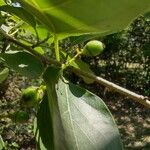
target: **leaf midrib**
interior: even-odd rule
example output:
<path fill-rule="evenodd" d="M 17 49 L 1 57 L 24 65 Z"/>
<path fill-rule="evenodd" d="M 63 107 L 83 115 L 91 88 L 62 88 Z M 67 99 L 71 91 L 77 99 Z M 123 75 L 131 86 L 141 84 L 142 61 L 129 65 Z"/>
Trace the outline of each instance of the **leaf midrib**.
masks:
<path fill-rule="evenodd" d="M 67 87 L 65 84 L 65 89 L 67 102 L 67 107 L 70 121 L 71 125 L 71 126 L 75 140 L 76 145 L 77 149 L 78 150 L 79 150 L 79 148 L 77 138 L 75 134 L 75 128 L 74 130 L 73 120 L 71 114 L 70 105 L 68 97 Z"/>

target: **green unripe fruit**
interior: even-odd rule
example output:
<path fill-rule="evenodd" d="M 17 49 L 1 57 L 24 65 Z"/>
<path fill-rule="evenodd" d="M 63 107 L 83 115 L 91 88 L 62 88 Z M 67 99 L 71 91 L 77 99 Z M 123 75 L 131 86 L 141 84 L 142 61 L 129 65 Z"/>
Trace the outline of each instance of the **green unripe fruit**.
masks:
<path fill-rule="evenodd" d="M 23 90 L 22 93 L 21 101 L 23 105 L 30 107 L 34 106 L 38 103 L 39 99 L 38 94 L 38 87 L 30 86 L 32 87 L 28 87 L 28 88 Z"/>
<path fill-rule="evenodd" d="M 42 85 L 39 87 L 32 86 L 27 88 L 22 91 L 22 95 L 21 100 L 22 104 L 28 107 L 33 107 L 34 105 L 34 107 L 38 106 L 38 105 L 42 99 L 44 95 L 46 88 L 46 86 Z"/>
<path fill-rule="evenodd" d="M 82 54 L 88 56 L 96 56 L 100 54 L 101 54 L 104 49 L 105 46 L 104 45 L 101 41 L 93 40 L 91 41 L 90 41 L 85 45 L 83 49 Z"/>
<path fill-rule="evenodd" d="M 23 111 L 19 111 L 12 113 L 7 116 L 14 122 L 17 123 L 21 123 L 25 122 L 29 120 L 29 114 L 27 112 Z"/>

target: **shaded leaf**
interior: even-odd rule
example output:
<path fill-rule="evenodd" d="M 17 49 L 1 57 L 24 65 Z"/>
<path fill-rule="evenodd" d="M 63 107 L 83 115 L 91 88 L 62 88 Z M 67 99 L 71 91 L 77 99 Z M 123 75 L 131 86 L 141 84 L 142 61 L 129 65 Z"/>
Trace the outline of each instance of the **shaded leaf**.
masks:
<path fill-rule="evenodd" d="M 2 53 L 1 52 L 0 57 L 2 57 L 10 68 L 16 71 L 25 76 L 31 77 L 32 78 L 36 78 L 40 76 L 44 70 L 44 67 L 40 61 L 41 60 L 39 60 L 35 57 L 29 53 L 25 52 L 11 51 L 10 51 L 6 53 Z"/>
<path fill-rule="evenodd" d="M 145 17 L 148 19 L 150 19 L 150 12 L 146 12 L 148 13 L 144 14 L 144 18 Z"/>
<path fill-rule="evenodd" d="M 46 92 L 42 101 L 38 110 L 36 121 L 35 120 L 34 125 L 35 130 L 34 132 L 36 139 L 36 140 L 38 143 L 39 149 L 43 150 L 52 149 L 53 149 L 53 134 L 52 119 L 50 113 L 50 108 L 48 106 L 48 101 L 47 94 Z"/>
<path fill-rule="evenodd" d="M 87 41 L 95 38 L 103 36 L 102 33 L 97 33 L 95 34 L 85 34 L 77 36 L 71 36 L 70 39 L 71 46 L 73 46 Z M 109 33 L 108 32 L 108 34 L 109 34 Z"/>
<path fill-rule="evenodd" d="M 142 47 L 142 49 L 143 53 L 145 57 L 150 56 L 150 43 L 146 44 Z"/>
<path fill-rule="evenodd" d="M 94 74 L 90 68 L 90 66 L 86 63 L 81 60 L 78 60 L 76 59 L 70 63 L 70 65 L 78 69 L 80 69 L 91 74 Z M 90 84 L 94 82 L 95 81 L 84 76 L 82 76 L 78 74 L 77 75 L 81 77 L 82 77 L 85 83 Z"/>
<path fill-rule="evenodd" d="M 45 72 L 43 77 L 46 84 L 48 99 L 48 104 L 47 106 L 50 111 L 50 115 L 52 119 L 52 123 L 53 133 L 49 133 L 53 135 L 53 143 L 48 149 L 52 149 L 50 148 L 57 150 L 66 150 L 68 149 L 66 143 L 65 139 L 64 135 L 65 136 L 61 121 L 60 114 L 57 102 L 57 97 L 56 93 L 55 86 L 59 78 L 60 74 L 60 69 L 58 68 L 53 67 L 49 67 Z M 52 143 L 52 141 L 49 140 L 51 139 L 44 139 L 48 141 L 46 142 Z M 48 132 L 48 129 L 47 130 Z"/>
<path fill-rule="evenodd" d="M 42 55 L 44 55 L 45 52 L 44 51 L 42 48 L 43 47 L 36 47 L 33 49 Z"/>
<path fill-rule="evenodd" d="M 0 0 L 0 5 L 4 5 L 5 4 L 4 0 Z"/>
<path fill-rule="evenodd" d="M 0 6 L 0 11 L 4 11 L 9 13 L 12 14 L 16 15 L 17 16 L 23 20 L 24 21 L 31 25 L 34 29 L 36 25 L 36 22 L 34 18 L 29 12 L 24 9 L 20 7 L 15 7 L 7 5 L 2 5 L 4 6 Z"/>

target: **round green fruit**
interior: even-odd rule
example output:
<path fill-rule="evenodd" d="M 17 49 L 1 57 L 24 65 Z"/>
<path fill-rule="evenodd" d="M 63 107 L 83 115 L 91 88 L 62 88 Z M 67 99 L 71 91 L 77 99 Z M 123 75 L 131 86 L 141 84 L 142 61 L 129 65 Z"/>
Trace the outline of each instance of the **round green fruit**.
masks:
<path fill-rule="evenodd" d="M 85 45 L 83 49 L 82 54 L 88 56 L 96 56 L 100 54 L 101 54 L 104 49 L 104 45 L 101 41 L 93 40 L 91 41 L 90 41 Z"/>
<path fill-rule="evenodd" d="M 30 107 L 34 106 L 38 103 L 39 99 L 38 92 L 38 87 L 30 86 L 32 87 L 29 87 L 23 90 L 22 93 L 21 101 L 23 105 Z"/>
<path fill-rule="evenodd" d="M 25 122 L 29 120 L 29 114 L 27 112 L 23 111 L 16 111 L 16 112 L 9 114 L 9 118 L 14 122 L 17 123 L 21 123 Z"/>

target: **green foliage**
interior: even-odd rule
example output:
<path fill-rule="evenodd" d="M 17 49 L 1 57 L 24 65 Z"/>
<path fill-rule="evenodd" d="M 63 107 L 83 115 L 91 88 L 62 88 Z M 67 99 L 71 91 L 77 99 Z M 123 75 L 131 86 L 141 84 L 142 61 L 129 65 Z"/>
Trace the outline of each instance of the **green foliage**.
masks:
<path fill-rule="evenodd" d="M 34 134 L 36 138 L 36 140 L 38 144 L 38 148 L 42 150 L 49 149 L 54 149 L 53 146 L 53 136 L 52 119 L 50 113 L 50 107 L 48 107 L 48 101 L 47 94 L 46 92 L 43 98 L 43 100 L 40 105 L 37 113 L 37 117 L 34 122 Z M 44 133 L 49 133 L 47 134 Z"/>
<path fill-rule="evenodd" d="M 0 84 L 6 80 L 9 74 L 9 69 L 8 68 L 4 68 L 0 73 Z"/>
<path fill-rule="evenodd" d="M 108 2 L 104 0 L 98 1 L 100 0 L 95 0 L 91 1 L 83 0 L 82 1 L 78 0 L 72 0 L 71 2 L 67 2 L 64 0 L 60 1 L 50 0 L 52 1 L 42 0 L 29 0 L 31 1 L 25 0 L 15 0 L 15 2 L 19 2 L 23 8 L 29 12 L 39 20 L 51 33 L 56 34 L 60 38 L 69 36 L 73 35 L 77 35 L 85 33 L 102 33 L 102 35 L 111 33 L 116 32 L 125 28 L 129 23 L 132 20 L 136 17 L 141 13 L 143 13 L 147 10 L 150 9 L 150 4 L 148 0 L 141 1 L 137 2 L 137 0 L 134 0 L 126 2 L 126 0 L 120 0 L 110 1 Z M 92 11 L 90 11 L 91 9 L 92 7 Z M 117 18 L 116 16 L 117 13 Z"/>
<path fill-rule="evenodd" d="M 29 114 L 27 112 L 23 111 L 17 111 L 13 113 L 11 113 L 7 116 L 14 122 L 17 123 L 21 123 L 25 122 L 29 120 Z"/>
<path fill-rule="evenodd" d="M 4 150 L 2 149 L 6 146 L 5 145 L 3 140 L 0 134 L 0 150 Z"/>
<path fill-rule="evenodd" d="M 28 87 L 28 88 L 23 90 L 22 93 L 21 102 L 23 105 L 31 107 L 31 106 L 35 106 L 38 102 L 39 100 L 37 94 L 37 87 Z"/>
<path fill-rule="evenodd" d="M 150 19 L 150 12 L 147 12 L 147 13 L 143 15 L 148 19 Z"/>
<path fill-rule="evenodd" d="M 36 27 L 36 23 L 34 17 L 24 9 L 20 7 L 15 7 L 7 5 L 2 5 L 4 6 L 0 6 L 0 11 L 4 11 L 9 13 L 12 14 L 10 13 L 14 14 L 20 18 L 24 21 L 28 23 L 34 28 Z"/>
<path fill-rule="evenodd" d="M 9 67 L 15 70 L 21 74 L 25 76 L 32 77 L 30 78 L 35 78 L 39 77 L 42 73 L 44 69 L 42 64 L 39 59 L 38 59 L 29 53 L 25 52 L 14 51 L 10 51 L 6 53 L 1 53 L 0 56 L 1 57 L 3 58 Z"/>
<path fill-rule="evenodd" d="M 88 64 L 81 60 L 75 59 L 75 60 L 70 62 L 70 66 L 72 66 L 79 69 L 86 71 L 88 73 L 94 74 L 90 68 L 90 66 Z M 76 73 L 76 74 L 82 78 L 83 78 L 83 79 L 85 83 L 90 84 L 94 82 L 92 79 L 85 77 Z"/>

